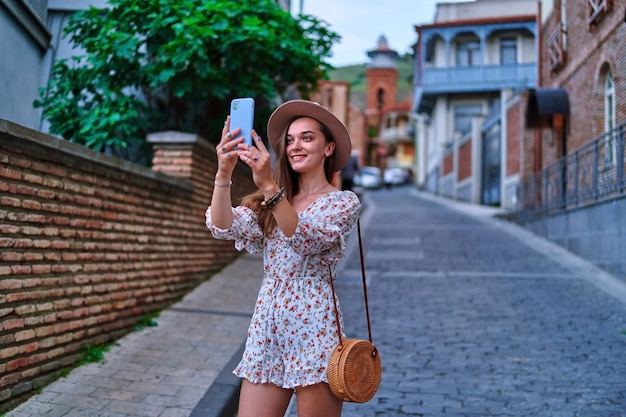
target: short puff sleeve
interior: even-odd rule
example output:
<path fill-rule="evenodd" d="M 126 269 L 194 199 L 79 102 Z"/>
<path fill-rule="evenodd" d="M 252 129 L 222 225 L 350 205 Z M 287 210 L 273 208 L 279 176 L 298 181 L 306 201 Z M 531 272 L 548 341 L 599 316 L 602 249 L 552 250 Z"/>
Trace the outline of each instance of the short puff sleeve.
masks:
<path fill-rule="evenodd" d="M 214 238 L 224 240 L 234 240 L 236 249 L 240 251 L 244 249 L 250 253 L 262 253 L 264 236 L 258 222 L 256 213 L 248 207 L 239 206 L 232 209 L 233 217 L 233 221 L 230 227 L 225 229 L 220 228 L 214 225 L 211 220 L 211 206 L 206 210 L 206 225 Z"/>
<path fill-rule="evenodd" d="M 345 250 L 346 239 L 356 222 L 360 212 L 361 204 L 356 194 L 350 191 L 342 191 L 328 194 L 305 211 L 299 214 L 299 221 L 294 235 L 286 239 L 286 243 L 296 252 L 303 257 L 317 255 L 323 264 L 331 264 L 343 258 Z"/>

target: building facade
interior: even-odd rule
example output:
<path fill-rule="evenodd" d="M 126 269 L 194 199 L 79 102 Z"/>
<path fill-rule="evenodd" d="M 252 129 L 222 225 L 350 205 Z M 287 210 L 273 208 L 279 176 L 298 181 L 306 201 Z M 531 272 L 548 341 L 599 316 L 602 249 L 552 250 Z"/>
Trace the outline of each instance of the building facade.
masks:
<path fill-rule="evenodd" d="M 49 50 L 51 45 L 52 36 L 46 25 L 48 17 L 48 0 L 35 1 L 13 0 L 0 1 L 0 98 L 0 117 L 8 119 L 27 127 L 40 129 L 41 111 L 33 108 L 33 101 L 38 98 L 38 88 L 42 86 L 45 78 Z"/>
<path fill-rule="evenodd" d="M 549 239 L 625 280 L 626 274 L 626 156 L 626 3 L 622 1 L 596 0 L 542 0 L 541 8 L 539 87 L 529 91 L 525 106 L 526 126 L 533 131 L 533 137 L 523 143 L 523 177 L 520 187 L 520 199 L 516 214 L 518 221 L 536 233 Z"/>
<path fill-rule="evenodd" d="M 418 34 L 414 67 L 415 93 L 412 107 L 415 126 L 417 185 L 431 192 L 476 203 L 511 207 L 515 205 L 519 169 L 512 170 L 509 164 L 519 160 L 518 144 L 507 141 L 507 109 L 520 93 L 537 84 L 536 42 L 537 34 L 537 2 L 533 0 L 513 0 L 504 2 L 496 0 L 477 0 L 473 2 L 438 4 L 434 23 L 415 27 Z"/>
<path fill-rule="evenodd" d="M 583 146 L 599 135 L 607 133 L 626 120 L 626 84 L 624 80 L 626 73 L 626 3 L 607 0 L 543 0 L 541 9 L 540 84 L 542 88 L 561 89 L 566 96 L 570 112 L 561 120 L 548 120 L 549 129 L 541 129 L 542 139 L 537 153 L 533 155 L 537 160 L 537 166 L 545 168 L 569 153 Z M 615 159 L 610 154 L 607 159 Z"/>

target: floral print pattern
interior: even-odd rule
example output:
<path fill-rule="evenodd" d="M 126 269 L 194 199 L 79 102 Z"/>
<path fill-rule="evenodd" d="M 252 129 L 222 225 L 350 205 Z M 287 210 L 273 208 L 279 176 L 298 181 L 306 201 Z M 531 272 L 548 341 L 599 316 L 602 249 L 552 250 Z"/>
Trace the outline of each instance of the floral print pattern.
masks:
<path fill-rule="evenodd" d="M 361 206 L 359 199 L 352 191 L 335 191 L 319 198 L 304 211 L 298 214 L 299 222 L 293 237 L 286 237 L 278 227 L 268 238 L 264 236 L 257 222 L 256 214 L 249 208 L 240 206 L 233 208 L 233 223 L 229 229 L 218 228 L 212 224 L 210 206 L 206 213 L 206 224 L 215 238 L 233 240 L 237 249 L 257 253 L 263 250 L 264 276 L 249 329 L 243 358 L 234 371 L 235 375 L 255 383 L 270 383 L 289 389 L 328 381 L 327 366 L 330 354 L 338 343 L 336 323 L 329 276 L 329 265 L 334 278 L 339 260 L 344 256 L 346 239 L 357 219 Z"/>

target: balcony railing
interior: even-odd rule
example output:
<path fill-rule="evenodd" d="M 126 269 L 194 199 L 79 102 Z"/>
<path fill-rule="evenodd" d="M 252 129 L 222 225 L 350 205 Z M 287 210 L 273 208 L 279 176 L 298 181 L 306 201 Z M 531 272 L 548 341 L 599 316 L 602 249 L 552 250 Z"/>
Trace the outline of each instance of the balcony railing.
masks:
<path fill-rule="evenodd" d="M 392 142 L 390 143 L 401 141 L 413 140 L 411 133 L 409 129 L 409 125 L 405 125 L 407 126 L 388 128 L 382 129 L 380 135 L 380 139 L 385 142 Z"/>
<path fill-rule="evenodd" d="M 590 142 L 572 152 L 528 179 L 520 183 L 519 194 L 519 208 L 516 214 L 518 218 L 528 218 L 582 206 L 596 202 L 626 195 L 626 177 L 624 173 L 626 165 L 625 153 L 626 131 L 626 123 L 622 123 L 615 129 L 595 138 Z"/>
<path fill-rule="evenodd" d="M 422 87 L 425 94 L 485 91 L 491 91 L 504 88 L 533 87 L 536 83 L 536 63 L 519 64 L 449 67 L 442 68 L 436 67 L 424 68 L 422 76 Z"/>

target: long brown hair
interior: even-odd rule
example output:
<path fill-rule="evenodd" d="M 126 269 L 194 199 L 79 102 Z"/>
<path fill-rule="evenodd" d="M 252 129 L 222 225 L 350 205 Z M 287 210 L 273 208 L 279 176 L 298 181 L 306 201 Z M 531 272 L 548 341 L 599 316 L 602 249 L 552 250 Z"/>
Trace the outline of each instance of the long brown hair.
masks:
<path fill-rule="evenodd" d="M 282 140 L 279 141 L 277 146 L 274 150 L 276 154 L 276 162 L 272 169 L 272 177 L 278 186 L 285 189 L 285 198 L 291 202 L 293 197 L 299 190 L 298 173 L 293 170 L 290 165 L 286 153 L 286 139 L 288 130 L 293 121 L 307 116 L 298 116 L 289 122 L 281 135 Z M 261 190 L 255 192 L 244 197 L 241 204 L 252 209 L 258 215 L 258 222 L 263 232 L 267 236 L 277 227 L 277 223 L 270 210 L 262 208 L 260 204 L 264 200 L 264 196 Z M 333 154 L 325 159 L 324 165 L 325 175 L 328 182 L 332 181 L 335 170 L 335 151 Z M 327 143 L 336 142 L 330 131 L 325 125 L 315 119 L 317 123 L 320 131 L 323 135 Z"/>

